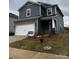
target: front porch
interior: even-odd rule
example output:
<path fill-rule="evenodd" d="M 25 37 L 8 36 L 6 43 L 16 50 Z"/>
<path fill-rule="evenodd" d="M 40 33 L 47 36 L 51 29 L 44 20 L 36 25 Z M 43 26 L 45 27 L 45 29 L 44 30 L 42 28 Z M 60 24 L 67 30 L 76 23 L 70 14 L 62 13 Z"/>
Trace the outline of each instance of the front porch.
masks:
<path fill-rule="evenodd" d="M 56 26 L 56 21 L 51 17 L 45 17 L 41 18 L 38 22 L 38 33 L 41 34 L 47 34 L 55 32 Z"/>

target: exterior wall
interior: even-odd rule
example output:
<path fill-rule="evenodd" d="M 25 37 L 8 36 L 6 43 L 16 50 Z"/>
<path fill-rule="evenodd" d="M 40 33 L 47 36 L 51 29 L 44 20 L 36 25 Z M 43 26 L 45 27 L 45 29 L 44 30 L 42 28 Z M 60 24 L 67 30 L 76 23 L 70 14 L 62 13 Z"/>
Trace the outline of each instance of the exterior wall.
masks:
<path fill-rule="evenodd" d="M 13 34 L 15 30 L 14 27 L 15 29 L 14 22 L 15 21 L 18 19 L 11 17 L 9 17 L 9 32 L 13 32 Z"/>
<path fill-rule="evenodd" d="M 56 28 L 56 32 L 64 32 L 64 25 L 63 16 L 61 15 L 60 14 L 56 9 L 56 14 L 57 14 L 55 18 L 57 27 Z M 60 24 L 61 24 L 61 25 L 60 26 Z"/>
<path fill-rule="evenodd" d="M 26 9 L 31 8 L 31 16 L 29 17 L 40 16 L 40 9 L 39 8 L 40 6 L 34 4 L 32 5 L 28 4 L 30 5 L 26 5 L 20 10 L 19 11 L 19 17 L 20 19 L 27 18 L 26 15 Z"/>
<path fill-rule="evenodd" d="M 55 8 L 53 7 L 48 7 L 46 8 L 42 7 L 41 8 L 41 15 L 43 16 L 47 16 L 47 8 L 51 8 L 52 8 L 52 15 L 55 14 Z"/>
<path fill-rule="evenodd" d="M 42 16 L 46 16 L 47 14 L 46 8 L 42 7 L 41 8 L 41 14 Z"/>
<path fill-rule="evenodd" d="M 22 7 L 19 11 L 19 19 L 23 20 L 21 19 L 26 18 L 27 18 L 26 15 L 26 9 L 31 8 L 31 16 L 30 17 L 43 16 L 47 16 L 47 8 L 49 8 L 51 6 L 49 6 L 46 8 L 43 7 L 35 4 L 26 4 L 28 5 L 24 5 L 24 7 Z M 55 6 L 54 6 L 50 8 L 52 8 L 52 14 L 53 16 L 56 12 L 57 16 L 54 18 L 52 19 L 57 21 L 56 22 L 55 32 L 64 32 L 64 27 L 63 16 L 59 13 L 57 9 L 55 11 Z M 41 23 L 39 19 L 33 19 L 35 20 L 32 19 L 30 20 L 28 20 L 24 22 L 19 22 L 15 25 L 20 25 L 29 23 L 34 22 L 35 22 L 35 29 L 36 33 L 35 34 L 42 32 L 41 27 L 42 29 L 41 24 Z M 61 23 L 61 27 L 60 25 Z M 40 8 L 41 8 L 41 9 L 40 10 Z M 50 17 L 50 16 L 49 15 L 49 17 Z"/>

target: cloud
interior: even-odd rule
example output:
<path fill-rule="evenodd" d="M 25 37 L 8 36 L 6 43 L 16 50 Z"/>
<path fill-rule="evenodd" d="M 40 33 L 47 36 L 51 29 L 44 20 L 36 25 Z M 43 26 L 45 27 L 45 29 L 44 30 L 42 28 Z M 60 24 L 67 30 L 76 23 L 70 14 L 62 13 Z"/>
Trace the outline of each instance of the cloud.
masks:
<path fill-rule="evenodd" d="M 69 27 L 69 16 L 64 16 L 64 25 L 65 27 Z"/>
<path fill-rule="evenodd" d="M 18 16 L 19 16 L 19 12 L 13 10 L 9 10 L 9 13 L 12 13 Z"/>
<path fill-rule="evenodd" d="M 64 23 L 64 27 L 69 27 L 69 22 L 68 21 Z"/>
<path fill-rule="evenodd" d="M 9 9 L 12 10 L 16 11 L 28 0 L 9 0 Z"/>
<path fill-rule="evenodd" d="M 67 15 L 65 16 L 69 15 L 69 0 L 29 0 L 32 1 L 37 2 L 38 1 L 47 3 L 52 4 L 58 4 L 58 5 L 63 13 L 65 14 L 63 15 Z M 28 1 L 26 0 L 9 0 L 9 4 L 10 10 L 12 10 L 16 11 L 26 2 Z"/>

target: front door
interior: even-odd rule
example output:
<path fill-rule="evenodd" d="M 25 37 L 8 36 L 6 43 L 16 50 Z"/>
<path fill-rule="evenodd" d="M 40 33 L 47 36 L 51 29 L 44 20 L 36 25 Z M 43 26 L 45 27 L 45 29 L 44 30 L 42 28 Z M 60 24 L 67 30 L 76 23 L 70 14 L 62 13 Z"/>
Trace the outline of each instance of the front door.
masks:
<path fill-rule="evenodd" d="M 50 33 L 52 30 L 52 20 L 41 20 L 39 26 L 40 24 L 40 28 L 39 28 L 41 33 L 44 34 Z"/>

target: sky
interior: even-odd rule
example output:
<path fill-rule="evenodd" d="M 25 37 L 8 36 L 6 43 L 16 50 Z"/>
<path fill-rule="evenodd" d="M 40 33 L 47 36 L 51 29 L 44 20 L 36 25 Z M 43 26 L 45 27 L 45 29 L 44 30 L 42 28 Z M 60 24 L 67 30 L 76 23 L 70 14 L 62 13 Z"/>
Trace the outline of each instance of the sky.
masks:
<path fill-rule="evenodd" d="M 55 4 L 59 4 L 58 5 L 64 15 L 64 25 L 65 27 L 69 27 L 69 0 L 9 0 L 9 12 L 14 14 L 19 15 L 19 12 L 17 11 L 22 5 L 28 1 L 30 1 L 39 2 L 37 1 L 42 2 L 50 4 L 53 4 L 51 5 Z"/>

